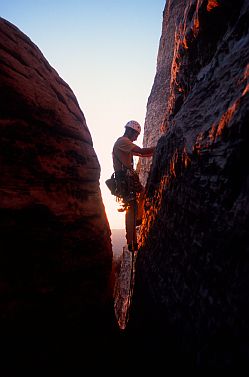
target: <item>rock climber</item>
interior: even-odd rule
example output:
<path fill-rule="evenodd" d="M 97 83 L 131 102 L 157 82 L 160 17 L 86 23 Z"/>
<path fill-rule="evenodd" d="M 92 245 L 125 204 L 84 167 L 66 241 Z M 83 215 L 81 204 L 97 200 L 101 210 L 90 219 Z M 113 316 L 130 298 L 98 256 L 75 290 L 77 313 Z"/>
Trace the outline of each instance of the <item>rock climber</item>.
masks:
<path fill-rule="evenodd" d="M 141 126 L 136 120 L 130 120 L 125 126 L 125 134 L 117 139 L 114 145 L 112 154 L 114 171 L 117 176 L 121 171 L 125 172 L 127 176 L 132 183 L 128 197 L 124 198 L 126 206 L 125 207 L 126 214 L 125 215 L 126 237 L 129 252 L 138 250 L 138 247 L 136 231 L 136 226 L 141 224 L 141 220 L 143 205 L 144 188 L 140 182 L 138 175 L 134 169 L 134 165 L 133 156 L 146 157 L 150 157 L 154 154 L 155 147 L 141 148 L 133 143 L 138 137 L 141 132 Z"/>

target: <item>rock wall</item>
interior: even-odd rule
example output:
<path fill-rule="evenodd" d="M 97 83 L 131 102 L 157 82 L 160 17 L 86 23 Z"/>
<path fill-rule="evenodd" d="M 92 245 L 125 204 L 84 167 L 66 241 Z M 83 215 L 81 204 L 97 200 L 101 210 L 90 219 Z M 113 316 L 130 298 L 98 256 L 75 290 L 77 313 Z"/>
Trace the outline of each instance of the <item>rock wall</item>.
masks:
<path fill-rule="evenodd" d="M 162 35 L 158 56 L 158 65 L 156 77 L 149 100 L 144 140 L 147 145 L 156 140 L 160 128 L 163 133 L 158 142 L 147 184 L 147 195 L 150 199 L 151 207 L 144 215 L 140 238 L 140 248 L 136 265 L 136 279 L 131 316 L 127 331 L 137 335 L 138 347 L 167 366 L 172 362 L 176 366 L 209 366 L 222 367 L 248 365 L 249 355 L 249 181 L 248 155 L 249 63 L 249 1 L 190 1 L 168 1 L 165 6 Z M 144 169 L 144 181 L 148 172 Z"/>
<path fill-rule="evenodd" d="M 165 7 L 163 15 L 162 32 L 160 40 L 157 62 L 156 74 L 151 92 L 148 100 L 144 128 L 143 146 L 148 147 L 156 145 L 159 139 L 163 134 L 165 130 L 165 119 L 168 115 L 167 111 L 168 103 L 170 97 L 172 80 L 171 75 L 172 67 L 172 63 L 174 56 L 174 51 L 177 35 L 177 26 L 181 17 L 181 12 L 185 5 L 185 1 L 176 0 L 173 4 L 170 0 Z M 152 162 L 152 159 L 150 158 L 139 159 L 139 169 L 141 182 L 145 187 Z"/>
<path fill-rule="evenodd" d="M 35 333 L 57 327 L 63 340 L 66 326 L 74 326 L 76 334 L 80 330 L 93 334 L 103 331 L 109 332 L 113 325 L 113 312 L 111 270 L 112 266 L 112 252 L 109 226 L 102 201 L 99 185 L 100 167 L 83 114 L 72 91 L 49 64 L 40 51 L 27 36 L 6 20 L 0 18 L 0 228 L 0 328 L 6 328 L 7 324 L 25 324 L 24 330 L 26 334 L 30 326 Z"/>

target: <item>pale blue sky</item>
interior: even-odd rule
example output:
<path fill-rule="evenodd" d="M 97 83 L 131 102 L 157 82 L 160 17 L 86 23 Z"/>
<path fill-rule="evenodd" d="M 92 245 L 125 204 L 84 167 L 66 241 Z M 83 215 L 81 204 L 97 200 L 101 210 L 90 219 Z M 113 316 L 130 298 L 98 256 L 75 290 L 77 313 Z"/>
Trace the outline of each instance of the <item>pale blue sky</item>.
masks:
<path fill-rule="evenodd" d="M 131 119 L 137 120 L 143 128 L 145 118 L 147 102 L 156 72 L 157 55 L 161 33 L 163 12 L 166 0 L 70 0 L 6 0 L 0 6 L 1 16 L 14 24 L 36 44 L 50 64 L 67 83 L 73 91 L 85 116 L 93 141 L 95 151 L 98 157 L 101 167 L 101 173 L 100 186 L 106 211 L 111 228 L 124 228 L 124 215 L 117 211 L 118 206 L 106 187 L 104 182 L 111 174 L 113 170 L 111 155 L 113 144 L 117 138 L 123 134 L 125 123 Z M 142 134 L 136 143 L 142 146 Z"/>

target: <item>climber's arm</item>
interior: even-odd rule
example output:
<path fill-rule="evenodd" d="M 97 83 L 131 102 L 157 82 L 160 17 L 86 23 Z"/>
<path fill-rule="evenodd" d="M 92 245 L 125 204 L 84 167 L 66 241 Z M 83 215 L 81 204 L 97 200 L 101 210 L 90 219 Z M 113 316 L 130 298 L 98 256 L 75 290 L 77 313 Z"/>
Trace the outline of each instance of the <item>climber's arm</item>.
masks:
<path fill-rule="evenodd" d="M 153 155 L 155 148 L 156 147 L 141 148 L 138 146 L 134 146 L 132 150 L 133 155 L 143 157 L 151 157 Z"/>

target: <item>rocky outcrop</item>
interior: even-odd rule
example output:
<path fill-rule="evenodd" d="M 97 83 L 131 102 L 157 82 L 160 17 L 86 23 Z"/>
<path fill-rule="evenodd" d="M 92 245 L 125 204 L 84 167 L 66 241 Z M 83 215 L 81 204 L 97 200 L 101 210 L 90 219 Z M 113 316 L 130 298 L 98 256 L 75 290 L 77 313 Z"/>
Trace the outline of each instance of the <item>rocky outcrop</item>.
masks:
<path fill-rule="evenodd" d="M 178 0 L 173 3 L 170 0 L 164 10 L 163 17 L 162 32 L 160 40 L 157 62 L 156 74 L 150 95 L 148 99 L 146 116 L 145 120 L 144 129 L 143 146 L 146 147 L 155 146 L 165 130 L 165 118 L 168 117 L 167 109 L 170 96 L 172 80 L 171 73 L 173 67 L 172 63 L 174 56 L 174 51 L 177 35 L 177 26 L 179 22 L 179 18 L 186 3 Z M 139 169 L 141 182 L 145 187 L 152 162 L 152 158 L 144 158 L 139 160 Z"/>
<path fill-rule="evenodd" d="M 102 200 L 99 186 L 100 166 L 92 144 L 91 137 L 83 114 L 72 91 L 49 64 L 40 51 L 25 34 L 4 19 L 0 19 L 0 164 L 1 168 L 0 183 L 0 320 L 2 328 L 8 323 L 24 323 L 34 330 L 58 327 L 61 332 L 61 323 L 73 326 L 79 333 L 79 328 L 92 334 L 101 331 L 109 331 L 113 324 L 112 284 L 111 279 L 112 257 L 110 231 Z"/>
<path fill-rule="evenodd" d="M 167 365 L 172 361 L 176 365 L 207 366 L 222 367 L 248 365 L 249 355 L 249 209 L 248 129 L 249 89 L 249 34 L 248 29 L 249 1 L 190 1 L 173 1 L 166 2 L 156 78 L 148 103 L 147 120 L 144 139 L 147 145 L 156 140 L 160 129 L 163 134 L 159 140 L 147 184 L 147 195 L 150 199 L 151 207 L 145 214 L 140 235 L 140 249 L 137 257 L 135 291 L 128 330 L 144 337 L 138 346 Z M 144 181 L 147 173 L 145 168 Z"/>

